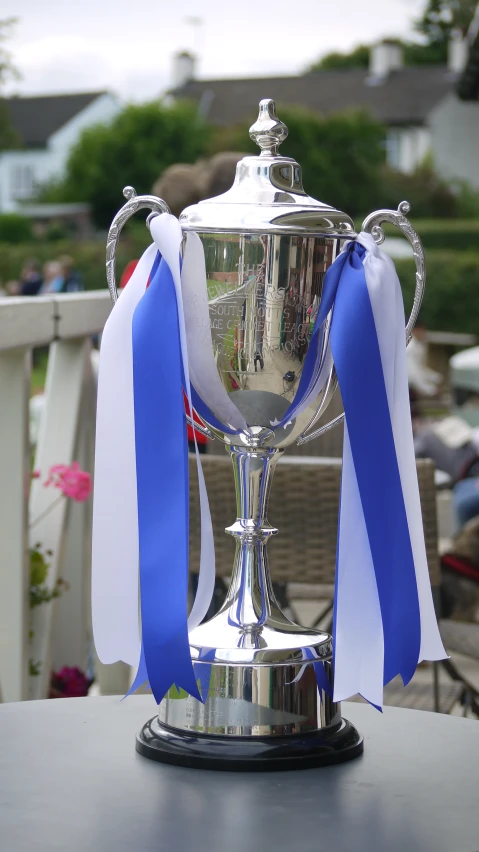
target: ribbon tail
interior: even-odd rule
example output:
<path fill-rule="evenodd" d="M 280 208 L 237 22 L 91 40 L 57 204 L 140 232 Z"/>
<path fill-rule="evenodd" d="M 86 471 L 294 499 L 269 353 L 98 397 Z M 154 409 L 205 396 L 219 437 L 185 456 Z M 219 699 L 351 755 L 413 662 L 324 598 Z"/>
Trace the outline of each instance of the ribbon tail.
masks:
<path fill-rule="evenodd" d="M 335 590 L 335 609 L 333 623 L 334 672 L 334 701 L 342 701 L 358 693 L 375 705 L 382 705 L 383 696 L 384 646 L 382 619 L 373 562 L 356 477 L 346 423 L 344 430 L 342 481 Z"/>
<path fill-rule="evenodd" d="M 322 696 L 322 692 L 325 692 L 331 699 L 333 696 L 332 686 L 326 672 L 323 661 L 318 659 L 316 653 L 310 648 L 305 648 L 306 657 L 312 661 L 313 663 L 317 686 L 320 697 Z"/>
<path fill-rule="evenodd" d="M 414 560 L 420 612 L 421 630 L 421 643 L 419 660 L 438 660 L 447 657 L 439 631 L 431 589 L 425 544 L 409 402 L 406 351 L 404 335 L 405 319 L 401 287 L 393 262 L 386 253 L 377 248 L 371 235 L 361 233 L 357 239 L 369 250 L 364 260 L 364 271 L 377 331 L 400 475 Z"/>
<path fill-rule="evenodd" d="M 102 338 L 98 385 L 93 514 L 92 555 L 92 615 L 94 640 L 99 659 L 104 663 L 112 663 L 121 660 L 130 665 L 137 665 L 140 653 L 140 633 L 138 615 L 138 539 L 135 448 L 133 401 L 133 371 L 131 333 L 133 314 L 144 292 L 157 252 L 156 247 L 152 244 L 142 256 L 127 287 L 114 307 L 106 323 Z"/>
<path fill-rule="evenodd" d="M 190 379 L 190 364 L 196 363 L 196 358 L 191 356 L 190 350 L 194 345 L 195 338 L 194 329 L 187 328 L 185 316 L 185 303 L 183 289 L 188 293 L 187 304 L 192 298 L 191 278 L 195 287 L 201 290 L 201 283 L 206 292 L 206 273 L 204 269 L 204 281 L 195 277 L 197 273 L 197 264 L 190 265 L 183 263 L 183 269 L 180 262 L 180 248 L 183 236 L 178 220 L 169 214 L 162 214 L 151 221 L 151 233 L 159 249 L 164 255 L 171 274 L 175 289 L 182 368 L 182 378 L 190 412 L 192 412 L 192 389 Z M 193 429 L 193 434 L 199 487 L 201 540 L 200 561 L 197 591 L 188 622 L 189 630 L 194 629 L 204 618 L 210 606 L 214 592 L 215 576 L 215 564 L 214 539 L 208 497 L 195 433 Z M 188 497 L 185 504 L 188 513 Z"/>
<path fill-rule="evenodd" d="M 125 698 L 132 694 L 141 687 L 149 683 L 148 679 L 148 675 L 144 651 L 144 647 L 142 643 L 141 649 L 140 658 L 136 675 L 132 684 L 130 688 L 124 697 Z"/>
<path fill-rule="evenodd" d="M 188 505 L 189 485 L 185 411 L 182 386 L 183 364 L 177 299 L 173 278 L 169 267 L 163 259 L 155 276 L 136 309 L 133 321 L 133 370 L 140 568 L 140 591 L 143 645 L 147 674 L 155 698 L 158 704 L 173 684 L 201 700 L 194 674 L 189 647 L 187 616 L 188 554 Z M 162 333 L 158 334 L 159 321 Z"/>
<path fill-rule="evenodd" d="M 196 678 L 201 694 L 203 703 L 205 701 L 208 695 L 211 676 L 212 664 L 215 658 L 216 649 L 201 649 L 198 660 L 193 666 Z"/>
<path fill-rule="evenodd" d="M 398 306 L 399 293 L 394 290 L 393 266 L 388 266 L 368 234 L 349 245 L 337 290 L 331 329 L 331 345 L 344 405 L 346 422 L 338 548 L 336 611 L 334 643 L 335 699 L 340 700 L 358 692 L 376 706 L 382 707 L 382 685 L 400 673 L 405 684 L 410 680 L 421 657 L 424 630 L 437 637 L 437 624 L 431 608 L 432 600 L 426 562 L 412 440 L 405 441 L 401 432 L 411 433 L 407 388 L 405 365 L 404 315 Z M 442 654 L 442 648 L 436 643 L 432 652 Z"/>

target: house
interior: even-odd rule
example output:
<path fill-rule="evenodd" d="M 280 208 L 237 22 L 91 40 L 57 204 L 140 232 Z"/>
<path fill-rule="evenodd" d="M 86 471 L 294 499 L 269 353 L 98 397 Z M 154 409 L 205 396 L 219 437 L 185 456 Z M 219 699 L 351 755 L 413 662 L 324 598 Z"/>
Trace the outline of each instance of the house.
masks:
<path fill-rule="evenodd" d="M 37 186 L 62 177 L 71 148 L 77 142 L 82 131 L 92 125 L 111 121 L 121 108 L 119 100 L 109 92 L 87 93 L 30 97 L 14 97 L 7 99 L 11 122 L 21 141 L 21 149 L 0 152 L 0 213 L 13 212 L 28 212 L 28 202 L 34 197 Z"/>
<path fill-rule="evenodd" d="M 443 178 L 464 180 L 479 189 L 479 104 L 462 102 L 456 92 L 456 84 L 467 59 L 467 44 L 456 35 L 450 44 L 448 65 L 403 66 L 402 48 L 397 43 L 385 41 L 371 47 L 369 69 L 358 68 L 317 72 L 300 76 L 221 80 L 198 80 L 194 78 L 194 58 L 183 53 L 175 67 L 176 77 L 181 73 L 181 80 L 170 93 L 171 97 L 192 99 L 198 103 L 199 111 L 213 123 L 225 125 L 256 119 L 259 100 L 266 97 L 273 98 L 278 104 L 303 106 L 325 115 L 353 108 L 365 108 L 386 126 L 387 159 L 391 166 L 407 173 L 413 171 L 428 155 L 432 155 L 436 170 Z"/>

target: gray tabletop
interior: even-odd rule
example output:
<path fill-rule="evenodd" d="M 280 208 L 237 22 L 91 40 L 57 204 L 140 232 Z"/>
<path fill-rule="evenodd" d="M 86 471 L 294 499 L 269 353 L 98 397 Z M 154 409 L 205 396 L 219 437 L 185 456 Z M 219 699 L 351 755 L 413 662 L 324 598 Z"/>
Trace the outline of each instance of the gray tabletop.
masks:
<path fill-rule="evenodd" d="M 365 755 L 350 763 L 326 768 L 276 773 L 226 773 L 173 767 L 147 760 L 134 752 L 135 733 L 155 712 L 151 696 L 134 696 L 122 702 L 113 697 L 53 700 L 0 705 L 0 852 L 57 852 L 164 852 L 330 852 L 479 852 L 479 722 L 388 707 L 382 715 L 367 705 L 343 704 L 343 712 L 365 735 Z"/>

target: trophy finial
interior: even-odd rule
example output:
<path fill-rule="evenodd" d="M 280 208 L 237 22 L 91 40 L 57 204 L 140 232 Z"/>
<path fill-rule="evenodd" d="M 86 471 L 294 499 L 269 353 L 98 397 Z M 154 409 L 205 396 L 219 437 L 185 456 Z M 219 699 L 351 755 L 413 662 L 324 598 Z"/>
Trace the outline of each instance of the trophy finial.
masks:
<path fill-rule="evenodd" d="M 278 156 L 278 150 L 279 144 L 288 136 L 288 128 L 277 116 L 275 102 L 271 99 L 264 99 L 260 101 L 258 119 L 250 128 L 249 135 L 261 149 L 261 156 Z"/>

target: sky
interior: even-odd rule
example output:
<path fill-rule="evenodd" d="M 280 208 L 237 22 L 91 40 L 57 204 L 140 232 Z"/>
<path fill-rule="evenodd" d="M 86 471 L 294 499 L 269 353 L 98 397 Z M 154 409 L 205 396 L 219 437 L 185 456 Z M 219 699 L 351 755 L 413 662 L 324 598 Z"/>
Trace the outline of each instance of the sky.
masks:
<path fill-rule="evenodd" d="M 203 79 L 298 74 L 311 62 L 331 50 L 346 50 L 362 42 L 371 42 L 385 36 L 407 37 L 412 35 L 412 21 L 422 10 L 426 0 L 279 0 L 272 3 L 259 0 L 241 0 L 235 3 L 218 0 L 83 0 L 2 0 L 0 18 L 14 17 L 18 19 L 8 46 L 23 79 L 8 86 L 6 93 L 31 94 L 110 90 L 126 101 L 142 101 L 158 97 L 171 83 L 172 55 L 180 49 L 192 50 L 199 56 L 196 77 Z"/>

